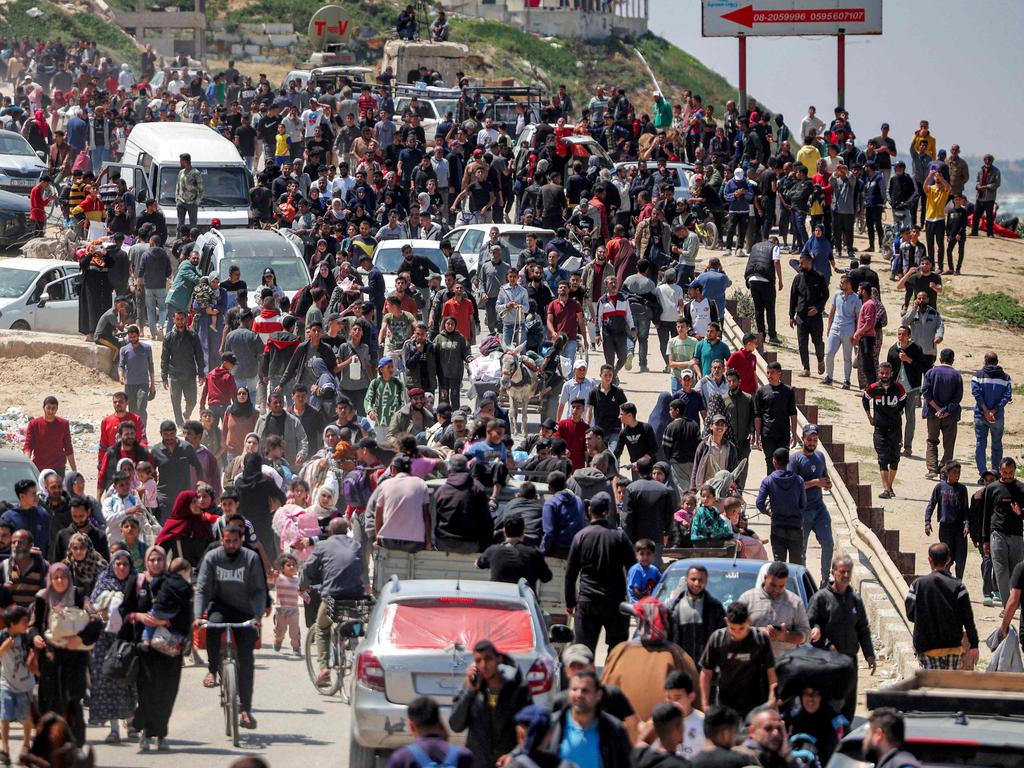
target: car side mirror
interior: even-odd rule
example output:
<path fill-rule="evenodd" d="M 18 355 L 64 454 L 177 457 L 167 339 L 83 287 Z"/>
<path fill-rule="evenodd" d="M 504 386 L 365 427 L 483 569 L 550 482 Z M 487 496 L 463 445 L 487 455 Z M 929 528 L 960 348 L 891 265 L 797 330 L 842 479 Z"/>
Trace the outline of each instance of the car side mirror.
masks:
<path fill-rule="evenodd" d="M 42 308 L 52 298 L 48 292 L 44 292 L 40 295 L 38 303 L 38 307 Z"/>
<path fill-rule="evenodd" d="M 567 644 L 573 642 L 574 638 L 574 632 L 571 628 L 564 624 L 554 624 L 549 629 L 549 641 L 555 644 Z"/>

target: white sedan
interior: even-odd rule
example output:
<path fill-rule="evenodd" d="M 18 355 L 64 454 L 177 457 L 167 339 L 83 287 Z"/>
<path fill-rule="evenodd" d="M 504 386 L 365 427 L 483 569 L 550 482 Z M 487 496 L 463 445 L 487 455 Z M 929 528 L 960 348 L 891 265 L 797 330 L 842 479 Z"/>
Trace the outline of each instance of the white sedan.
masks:
<path fill-rule="evenodd" d="M 78 335 L 78 308 L 81 279 L 78 263 L 45 259 L 16 257 L 0 260 L 0 329 L 32 330 Z"/>
<path fill-rule="evenodd" d="M 432 265 L 432 271 L 443 276 L 448 270 L 447 259 L 440 249 L 437 241 L 414 239 L 383 240 L 377 244 L 373 256 L 373 264 L 380 269 L 383 274 L 388 295 L 393 291 L 396 278 L 403 260 L 402 247 L 409 244 L 412 248 L 414 256 L 426 257 Z"/>

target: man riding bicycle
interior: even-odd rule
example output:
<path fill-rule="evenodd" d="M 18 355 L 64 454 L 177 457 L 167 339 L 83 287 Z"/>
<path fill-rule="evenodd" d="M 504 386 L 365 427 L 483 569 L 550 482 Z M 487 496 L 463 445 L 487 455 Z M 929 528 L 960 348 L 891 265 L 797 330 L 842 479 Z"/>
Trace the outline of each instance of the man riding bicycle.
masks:
<path fill-rule="evenodd" d="M 224 528 L 220 547 L 210 550 L 201 561 L 195 592 L 195 626 L 201 626 L 206 613 L 210 623 L 239 623 L 254 619 L 256 626 L 237 629 L 234 633 L 237 645 L 239 712 L 239 726 L 251 729 L 257 727 L 251 711 L 254 682 L 254 649 L 259 631 L 259 623 L 267 605 L 266 578 L 258 553 L 242 546 L 243 529 L 236 525 L 229 525 Z M 208 627 L 207 632 L 208 673 L 203 681 L 204 687 L 215 688 L 220 666 L 222 628 Z"/>
<path fill-rule="evenodd" d="M 319 606 L 316 622 L 317 659 L 320 671 L 316 685 L 323 686 L 330 682 L 329 656 L 330 632 L 332 624 L 332 613 L 329 608 L 329 601 L 351 601 L 365 599 L 367 589 L 363 582 L 362 546 L 348 535 L 348 522 L 342 518 L 333 518 L 328 525 L 328 538 L 316 543 L 312 557 L 306 563 L 300 577 L 299 590 L 308 589 L 311 584 L 321 584 L 321 595 L 324 599 Z"/>

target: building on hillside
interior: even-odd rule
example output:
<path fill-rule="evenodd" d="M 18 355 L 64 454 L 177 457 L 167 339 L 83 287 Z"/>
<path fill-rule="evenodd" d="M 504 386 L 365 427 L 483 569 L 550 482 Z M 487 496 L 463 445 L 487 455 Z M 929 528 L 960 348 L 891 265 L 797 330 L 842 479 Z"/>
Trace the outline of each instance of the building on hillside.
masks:
<path fill-rule="evenodd" d="M 513 24 L 531 33 L 560 38 L 573 38 L 595 41 L 609 37 L 632 38 L 648 32 L 649 0 L 440 0 L 446 10 L 470 17 L 487 19 Z"/>

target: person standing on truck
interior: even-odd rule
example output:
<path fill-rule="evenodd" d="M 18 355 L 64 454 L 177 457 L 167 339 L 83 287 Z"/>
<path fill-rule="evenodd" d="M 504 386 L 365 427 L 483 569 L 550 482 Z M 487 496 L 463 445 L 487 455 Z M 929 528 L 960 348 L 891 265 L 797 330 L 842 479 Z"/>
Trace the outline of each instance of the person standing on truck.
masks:
<path fill-rule="evenodd" d="M 177 177 L 175 191 L 175 201 L 177 212 L 177 223 L 179 232 L 184 229 L 184 222 L 187 214 L 190 227 L 197 227 L 198 208 L 204 193 L 202 174 L 192 166 L 190 153 L 182 153 L 179 157 L 181 169 Z"/>

